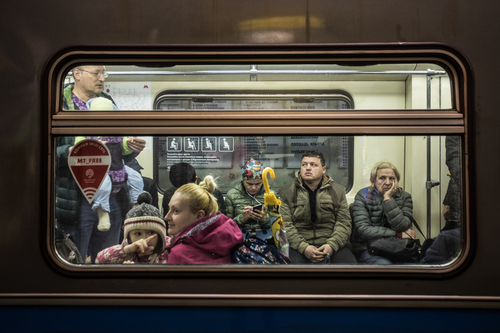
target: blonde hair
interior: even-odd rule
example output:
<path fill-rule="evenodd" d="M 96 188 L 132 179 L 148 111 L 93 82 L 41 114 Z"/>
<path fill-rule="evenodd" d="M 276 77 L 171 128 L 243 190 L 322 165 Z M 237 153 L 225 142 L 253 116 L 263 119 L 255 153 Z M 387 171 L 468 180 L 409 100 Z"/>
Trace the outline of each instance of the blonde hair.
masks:
<path fill-rule="evenodd" d="M 378 171 L 378 170 L 385 169 L 392 169 L 394 172 L 399 183 L 400 179 L 400 174 L 395 165 L 390 162 L 386 161 L 382 161 L 375 164 L 371 171 L 371 172 L 370 176 L 371 188 L 373 188 L 375 183 Z"/>
<path fill-rule="evenodd" d="M 213 177 L 209 175 L 204 178 L 202 182 L 198 185 L 193 183 L 189 183 L 181 186 L 176 192 L 178 192 L 186 197 L 189 202 L 189 206 L 192 213 L 196 213 L 201 210 L 205 211 L 205 216 L 209 216 L 218 211 L 218 206 L 217 202 L 215 198 L 212 194 L 216 188 L 216 184 Z"/>

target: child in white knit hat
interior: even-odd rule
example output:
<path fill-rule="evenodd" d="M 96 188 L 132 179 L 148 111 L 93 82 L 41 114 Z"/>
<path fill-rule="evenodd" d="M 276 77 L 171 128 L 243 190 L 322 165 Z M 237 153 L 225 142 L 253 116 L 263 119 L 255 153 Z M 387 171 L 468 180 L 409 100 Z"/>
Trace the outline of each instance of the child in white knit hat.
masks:
<path fill-rule="evenodd" d="M 170 237 L 166 236 L 166 226 L 161 214 L 155 206 L 151 205 L 152 201 L 152 197 L 149 193 L 145 192 L 138 196 L 138 205 L 132 208 L 127 214 L 124 223 L 124 240 L 122 244 L 110 247 L 99 252 L 95 262 L 99 264 L 137 264 L 144 263 L 167 264 L 168 252 L 166 248 L 170 243 Z"/>

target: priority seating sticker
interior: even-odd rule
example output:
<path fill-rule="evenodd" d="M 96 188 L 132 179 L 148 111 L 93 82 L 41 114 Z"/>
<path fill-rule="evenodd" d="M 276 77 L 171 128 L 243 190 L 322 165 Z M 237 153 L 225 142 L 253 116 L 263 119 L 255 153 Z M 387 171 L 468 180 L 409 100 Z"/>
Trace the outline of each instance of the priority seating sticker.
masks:
<path fill-rule="evenodd" d="M 80 142 L 73 147 L 68 157 L 68 164 L 72 174 L 79 187 L 89 203 L 91 204 L 95 195 L 106 177 L 111 164 L 111 158 L 110 153 L 106 145 L 96 140 L 88 139 Z"/>

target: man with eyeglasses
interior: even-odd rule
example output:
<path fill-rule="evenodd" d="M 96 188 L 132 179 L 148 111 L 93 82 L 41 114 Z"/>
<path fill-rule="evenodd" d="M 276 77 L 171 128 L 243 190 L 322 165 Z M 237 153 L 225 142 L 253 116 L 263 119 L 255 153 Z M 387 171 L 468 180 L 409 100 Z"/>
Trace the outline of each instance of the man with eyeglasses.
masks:
<path fill-rule="evenodd" d="M 111 228 L 100 232 L 96 232 L 99 219 L 97 213 L 92 210 L 90 205 L 81 193 L 67 165 L 67 158 L 75 142 L 75 138 L 71 136 L 56 137 L 57 151 L 57 160 L 56 167 L 59 177 L 56 187 L 56 214 L 57 226 L 70 234 L 76 240 L 77 246 L 86 248 L 79 250 L 84 253 L 89 250 L 92 263 L 99 251 L 106 247 L 118 243 L 123 217 L 129 208 L 129 200 L 124 191 L 112 194 L 109 199 L 111 208 L 109 217 Z M 63 110 L 89 111 L 88 101 L 97 97 L 102 97 L 108 99 L 115 105 L 114 101 L 109 94 L 103 92 L 105 79 L 108 75 L 104 66 L 98 65 L 74 67 L 73 71 L 74 83 L 67 84 L 63 91 Z M 127 165 L 131 164 L 131 168 L 135 170 L 133 163 L 140 167 L 135 158 L 144 148 L 146 143 L 143 138 L 127 138 L 126 143 L 133 153 L 122 156 Z M 87 235 L 92 232 L 89 242 Z M 80 238 L 87 238 L 80 242 Z"/>
<path fill-rule="evenodd" d="M 86 103 L 91 99 L 97 97 L 103 97 L 109 99 L 115 104 L 110 95 L 104 92 L 103 93 L 105 79 L 108 75 L 104 66 L 91 66 L 79 66 L 74 68 L 72 72 L 73 74 L 74 82 L 65 86 L 63 93 L 64 96 L 63 101 L 63 110 L 88 110 Z"/>
<path fill-rule="evenodd" d="M 300 172 L 298 172 L 294 182 L 281 188 L 279 192 L 282 203 L 280 210 L 290 246 L 289 257 L 293 264 L 353 264 L 357 262 L 352 252 L 348 247 L 352 226 L 347 199 L 344 186 L 334 183 L 332 178 L 325 174 L 326 170 L 325 160 L 323 154 L 316 150 L 308 150 L 302 155 Z"/>

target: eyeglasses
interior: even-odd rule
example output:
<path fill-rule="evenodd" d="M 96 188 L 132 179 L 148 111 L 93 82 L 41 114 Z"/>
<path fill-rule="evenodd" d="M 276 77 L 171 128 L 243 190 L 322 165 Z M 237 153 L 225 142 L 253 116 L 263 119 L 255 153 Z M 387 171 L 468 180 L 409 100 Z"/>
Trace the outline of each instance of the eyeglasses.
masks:
<path fill-rule="evenodd" d="M 79 70 L 84 71 L 92 75 L 96 78 L 98 78 L 102 75 L 105 79 L 106 78 L 108 77 L 108 73 L 105 71 L 101 72 L 99 71 L 95 72 L 91 72 L 80 68 L 78 68 Z"/>

